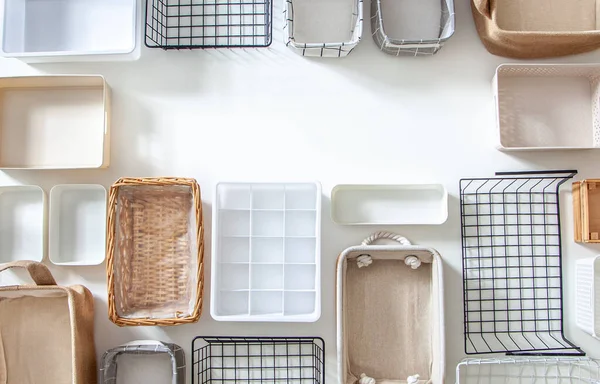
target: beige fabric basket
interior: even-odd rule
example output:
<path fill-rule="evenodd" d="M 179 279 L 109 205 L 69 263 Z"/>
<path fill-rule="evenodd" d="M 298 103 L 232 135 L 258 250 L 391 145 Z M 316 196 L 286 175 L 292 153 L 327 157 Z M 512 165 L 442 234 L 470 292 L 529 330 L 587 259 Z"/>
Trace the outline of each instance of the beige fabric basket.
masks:
<path fill-rule="evenodd" d="M 121 178 L 110 188 L 107 225 L 107 266 L 109 319 L 119 326 L 146 325 L 176 325 L 197 322 L 202 310 L 203 284 L 203 233 L 202 206 L 199 186 L 195 179 L 173 178 Z"/>
<path fill-rule="evenodd" d="M 336 297 L 338 372 L 339 384 L 356 384 L 363 377 L 363 382 L 369 382 L 369 378 L 375 379 L 377 384 L 394 383 L 443 383 L 445 360 L 442 262 L 439 254 L 434 249 L 411 245 L 407 238 L 386 232 L 378 232 L 365 240 L 361 245 L 348 248 L 338 257 Z M 399 243 L 395 245 L 372 245 L 378 239 L 389 239 Z"/>
<path fill-rule="evenodd" d="M 97 380 L 96 361 L 94 339 L 94 298 L 88 289 L 80 285 L 67 287 L 57 286 L 52 274 L 43 264 L 32 261 L 17 261 L 0 265 L 0 272 L 9 269 L 25 269 L 34 281 L 35 285 L 25 285 L 0 287 L 0 384 L 69 384 L 95 384 Z"/>

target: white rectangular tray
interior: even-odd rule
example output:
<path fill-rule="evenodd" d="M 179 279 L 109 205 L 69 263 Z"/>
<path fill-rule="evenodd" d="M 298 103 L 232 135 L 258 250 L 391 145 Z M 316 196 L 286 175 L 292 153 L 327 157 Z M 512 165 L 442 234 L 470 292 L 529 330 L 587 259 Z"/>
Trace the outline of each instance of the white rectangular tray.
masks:
<path fill-rule="evenodd" d="M 576 324 L 583 330 L 594 337 L 600 340 L 600 256 L 582 259 L 577 261 L 576 266 L 577 286 L 576 305 L 577 309 Z"/>
<path fill-rule="evenodd" d="M 49 169 L 102 168 L 107 167 L 109 163 L 109 109 L 109 89 L 103 77 L 99 75 L 49 75 L 45 76 L 11 77 L 0 78 L 0 168 L 9 169 Z"/>
<path fill-rule="evenodd" d="M 338 185 L 332 190 L 331 199 L 331 215 L 334 222 L 343 225 L 398 225 L 421 224 L 441 224 L 446 221 L 448 213 L 447 193 L 445 187 L 439 184 L 430 184 L 412 185 Z"/>
<path fill-rule="evenodd" d="M 0 7 L 2 26 L 0 30 L 1 56 L 18 58 L 27 62 L 44 62 L 93 60 L 97 61 L 132 60 L 139 58 L 141 37 L 141 7 L 136 0 L 1 0 Z"/>
<path fill-rule="evenodd" d="M 495 101 L 496 105 L 499 149 L 504 151 L 519 150 L 546 150 L 598 148 L 600 144 L 600 118 L 599 114 L 600 82 L 600 66 L 583 64 L 505 64 L 497 68 L 493 83 Z"/>
<path fill-rule="evenodd" d="M 103 263 L 105 256 L 106 209 L 107 192 L 102 185 L 89 184 L 71 184 L 67 185 L 56 185 L 50 190 L 49 215 L 49 260 L 56 265 L 97 265 Z"/>
<path fill-rule="evenodd" d="M 0 263 L 22 260 L 42 261 L 44 256 L 45 242 L 45 196 L 43 190 L 38 186 L 1 186 L 0 191 Z"/>
<path fill-rule="evenodd" d="M 211 305 L 211 315 L 217 321 L 281 321 L 314 322 L 320 317 L 320 247 L 321 191 L 320 185 L 315 183 L 287 183 L 283 184 L 259 183 L 219 183 L 216 189 L 216 200 L 213 207 L 213 223 Z"/>

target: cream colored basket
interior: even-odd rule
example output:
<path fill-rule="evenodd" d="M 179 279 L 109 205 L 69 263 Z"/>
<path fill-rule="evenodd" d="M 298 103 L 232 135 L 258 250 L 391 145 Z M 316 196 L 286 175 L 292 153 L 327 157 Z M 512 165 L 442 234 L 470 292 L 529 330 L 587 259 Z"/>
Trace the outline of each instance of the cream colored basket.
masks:
<path fill-rule="evenodd" d="M 371 384 L 375 380 L 377 384 L 390 383 L 443 383 L 445 365 L 443 283 L 441 256 L 434 249 L 413 245 L 404 237 L 386 232 L 378 232 L 363 241 L 361 245 L 348 248 L 338 256 L 336 300 L 338 367 L 339 384 Z M 378 239 L 389 239 L 399 244 L 392 245 L 372 245 Z"/>

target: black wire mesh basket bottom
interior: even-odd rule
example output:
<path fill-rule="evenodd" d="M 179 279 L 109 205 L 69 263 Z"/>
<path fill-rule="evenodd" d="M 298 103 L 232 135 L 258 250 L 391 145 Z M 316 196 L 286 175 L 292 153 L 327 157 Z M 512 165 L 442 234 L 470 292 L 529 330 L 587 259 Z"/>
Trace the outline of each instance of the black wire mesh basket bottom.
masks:
<path fill-rule="evenodd" d="M 213 48 L 266 47 L 272 43 L 272 0 L 146 0 L 146 12 L 145 45 L 150 48 L 175 49 Z"/>
<path fill-rule="evenodd" d="M 561 232 L 559 202 L 559 187 L 575 175 L 577 171 L 549 171 L 545 172 L 521 172 L 497 173 L 495 178 L 464 179 L 460 181 L 461 229 L 462 236 L 465 352 L 469 354 L 504 352 L 511 354 L 557 355 L 584 355 L 581 350 L 565 338 L 563 331 L 562 269 L 561 260 Z"/>
<path fill-rule="evenodd" d="M 325 359 L 325 347 L 323 339 L 316 337 L 196 337 L 192 343 L 192 380 L 193 384 L 208 383 L 266 383 L 281 384 L 285 383 L 294 384 L 323 384 L 325 379 L 324 365 Z"/>

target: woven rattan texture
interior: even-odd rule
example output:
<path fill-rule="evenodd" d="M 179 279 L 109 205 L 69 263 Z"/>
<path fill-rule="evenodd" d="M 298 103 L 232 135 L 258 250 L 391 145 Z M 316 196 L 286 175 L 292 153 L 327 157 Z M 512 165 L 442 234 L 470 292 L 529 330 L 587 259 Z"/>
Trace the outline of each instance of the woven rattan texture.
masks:
<path fill-rule="evenodd" d="M 117 181 L 111 188 L 109 200 L 107 262 L 109 297 L 109 318 L 118 325 L 175 325 L 198 321 L 202 309 L 203 271 L 203 231 L 200 192 L 196 181 L 192 179 L 162 178 L 150 178 L 140 179 L 124 178 Z M 157 313 L 172 313 L 172 318 L 135 317 L 139 309 Z M 190 217 L 190 211 L 194 213 L 195 221 Z M 194 304 L 190 311 L 190 301 Z M 190 270 L 195 266 L 197 270 Z"/>

